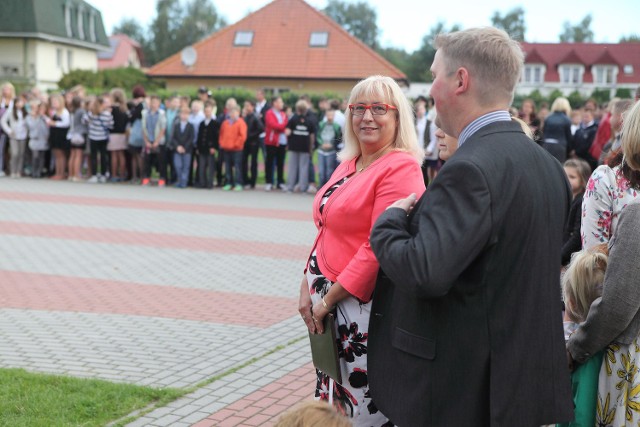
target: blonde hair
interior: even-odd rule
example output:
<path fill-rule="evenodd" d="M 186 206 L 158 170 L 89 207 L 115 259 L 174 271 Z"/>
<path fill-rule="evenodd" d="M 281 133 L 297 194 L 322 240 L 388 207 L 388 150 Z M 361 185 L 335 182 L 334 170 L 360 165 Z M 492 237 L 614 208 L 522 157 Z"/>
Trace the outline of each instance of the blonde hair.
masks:
<path fill-rule="evenodd" d="M 16 93 L 15 88 L 12 83 L 8 82 L 3 82 L 0 87 L 0 97 L 2 97 L 2 93 L 4 90 L 4 88 L 9 88 L 10 90 L 10 99 L 12 99 L 12 100 L 16 97 Z"/>
<path fill-rule="evenodd" d="M 418 143 L 414 125 L 414 116 L 411 104 L 395 81 L 390 77 L 375 75 L 361 81 L 352 89 L 348 103 L 351 104 L 362 98 L 373 99 L 395 106 L 398 111 L 390 110 L 386 114 L 396 114 L 398 121 L 395 140 L 393 144 L 396 150 L 406 152 L 413 156 L 417 162 L 422 163 L 424 156 L 424 150 Z M 344 135 L 344 148 L 338 154 L 339 161 L 347 161 L 361 155 L 361 148 L 353 127 L 351 110 L 347 109 L 345 113 L 346 124 Z"/>
<path fill-rule="evenodd" d="M 353 424 L 348 419 L 338 413 L 327 403 L 319 401 L 307 401 L 296 406 L 287 412 L 279 418 L 274 427 L 349 427 Z"/>
<path fill-rule="evenodd" d="M 58 105 L 58 107 L 55 112 L 61 112 L 66 108 L 65 106 L 65 102 L 63 96 L 59 93 L 54 93 L 49 96 L 49 104 L 53 109 L 53 100 L 57 101 Z"/>
<path fill-rule="evenodd" d="M 301 99 L 296 102 L 295 107 L 296 114 L 301 115 L 302 115 L 306 114 L 309 108 L 309 105 L 306 100 L 302 99 Z"/>
<path fill-rule="evenodd" d="M 585 321 L 590 307 L 594 300 L 602 295 L 602 287 L 604 280 L 608 260 L 608 256 L 604 253 L 593 249 L 589 249 L 574 253 L 569 266 L 562 279 L 563 298 L 565 302 L 565 308 L 568 318 L 572 321 L 579 323 Z"/>
<path fill-rule="evenodd" d="M 640 171 L 640 102 L 636 102 L 634 106 L 625 113 L 623 122 L 622 131 L 621 144 L 624 157 L 624 161 L 633 171 Z"/>
<path fill-rule="evenodd" d="M 531 129 L 527 123 L 523 120 L 518 117 L 512 115 L 511 119 L 520 125 L 523 131 L 529 138 L 533 139 L 533 133 Z"/>
<path fill-rule="evenodd" d="M 444 62 L 448 72 L 454 72 L 461 67 L 466 68 L 477 81 L 478 101 L 483 106 L 493 105 L 497 102 L 504 102 L 511 104 L 515 91 L 515 87 L 521 76 L 524 60 L 524 55 L 519 43 L 511 38 L 505 31 L 490 27 L 483 27 L 448 33 L 441 33 L 436 36 L 435 45 L 444 55 Z"/>
<path fill-rule="evenodd" d="M 113 103 L 117 105 L 121 111 L 126 113 L 128 111 L 127 104 L 127 100 L 126 95 L 123 89 L 119 88 L 115 88 L 111 90 L 110 95 L 113 100 Z"/>
<path fill-rule="evenodd" d="M 567 98 L 563 97 L 557 97 L 553 102 L 551 107 L 551 111 L 554 112 L 563 112 L 568 116 L 572 115 L 571 114 L 571 107 L 569 102 Z"/>

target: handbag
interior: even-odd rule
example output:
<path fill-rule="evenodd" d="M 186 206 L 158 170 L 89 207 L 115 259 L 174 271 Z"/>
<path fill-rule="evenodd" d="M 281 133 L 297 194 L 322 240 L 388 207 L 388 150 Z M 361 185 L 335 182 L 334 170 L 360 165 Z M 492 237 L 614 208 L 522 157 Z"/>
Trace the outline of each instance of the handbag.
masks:
<path fill-rule="evenodd" d="M 338 353 L 335 325 L 335 317 L 332 313 L 328 313 L 323 320 L 324 330 L 322 334 L 314 334 L 309 331 L 309 336 L 313 363 L 315 367 L 339 383 L 342 383 L 341 371 Z"/>

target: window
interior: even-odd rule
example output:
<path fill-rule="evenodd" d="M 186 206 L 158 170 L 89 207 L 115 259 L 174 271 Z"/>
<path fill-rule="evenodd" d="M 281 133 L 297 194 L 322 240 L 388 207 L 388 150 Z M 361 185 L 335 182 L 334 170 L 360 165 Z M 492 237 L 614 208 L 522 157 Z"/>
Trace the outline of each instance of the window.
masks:
<path fill-rule="evenodd" d="M 546 70 L 544 65 L 538 64 L 525 64 L 523 71 L 522 82 L 528 84 L 540 84 L 544 82 L 544 75 Z"/>
<path fill-rule="evenodd" d="M 252 45 L 253 35 L 254 35 L 253 31 L 237 31 L 235 34 L 234 42 L 234 46 L 250 46 Z"/>
<path fill-rule="evenodd" d="M 90 14 L 89 25 L 89 33 L 90 39 L 92 42 L 96 42 L 96 38 L 95 25 L 96 15 L 95 11 L 92 10 Z"/>
<path fill-rule="evenodd" d="M 83 12 L 83 8 L 79 8 L 77 14 L 77 23 L 78 35 L 80 39 L 84 39 L 85 37 L 84 31 Z"/>
<path fill-rule="evenodd" d="M 63 66 L 63 51 L 61 48 L 57 48 L 56 51 L 56 63 L 58 68 L 62 68 Z"/>
<path fill-rule="evenodd" d="M 328 32 L 312 32 L 310 36 L 309 45 L 311 47 L 326 47 L 328 44 Z"/>
<path fill-rule="evenodd" d="M 581 84 L 583 80 L 584 66 L 579 64 L 560 65 L 560 81 L 565 84 L 570 84 L 574 85 Z"/>
<path fill-rule="evenodd" d="M 611 85 L 615 84 L 618 71 L 618 67 L 614 65 L 593 65 L 592 70 L 594 79 L 594 83 L 598 84 Z"/>
<path fill-rule="evenodd" d="M 633 74 L 634 72 L 634 70 L 633 65 L 629 64 L 625 64 L 623 69 L 624 73 L 628 75 Z"/>
<path fill-rule="evenodd" d="M 67 70 L 69 71 L 73 69 L 73 51 L 71 50 L 67 50 Z"/>
<path fill-rule="evenodd" d="M 71 7 L 69 4 L 65 4 L 64 8 L 66 32 L 68 37 L 73 37 L 73 33 L 71 19 Z"/>

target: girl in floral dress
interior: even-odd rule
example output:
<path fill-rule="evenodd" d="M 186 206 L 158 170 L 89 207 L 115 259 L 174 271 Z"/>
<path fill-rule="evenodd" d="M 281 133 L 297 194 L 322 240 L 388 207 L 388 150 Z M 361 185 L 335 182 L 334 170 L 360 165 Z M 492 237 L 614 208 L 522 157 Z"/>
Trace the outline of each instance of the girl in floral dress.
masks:
<path fill-rule="evenodd" d="M 335 314 L 335 325 L 342 379 L 342 383 L 338 383 L 323 372 L 317 371 L 316 399 L 332 402 L 337 411 L 351 417 L 355 426 L 375 426 L 392 425 L 386 417 L 377 410 L 369 395 L 367 368 L 368 327 L 371 301 L 379 266 L 368 240 L 371 228 L 379 215 L 392 203 L 414 192 L 419 197 L 425 189 L 420 166 L 424 154 L 418 143 L 413 124 L 413 115 L 410 104 L 395 81 L 387 77 L 373 76 L 354 86 L 350 99 L 350 107 L 346 115 L 345 148 L 339 155 L 341 162 L 327 183 L 316 195 L 313 207 L 314 219 L 318 232 L 301 285 L 299 311 L 311 333 L 322 333 L 323 318 L 332 310 Z"/>

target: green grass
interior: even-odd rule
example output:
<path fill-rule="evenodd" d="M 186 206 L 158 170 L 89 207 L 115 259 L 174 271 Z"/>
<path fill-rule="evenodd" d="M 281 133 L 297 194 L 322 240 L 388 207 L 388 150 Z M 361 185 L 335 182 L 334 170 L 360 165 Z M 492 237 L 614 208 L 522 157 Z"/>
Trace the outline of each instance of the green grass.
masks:
<path fill-rule="evenodd" d="M 59 376 L 31 373 L 21 369 L 0 369 L 0 426 L 20 427 L 57 426 L 102 426 L 126 416 L 134 411 L 150 406 L 163 406 L 184 394 L 184 390 L 170 389 L 158 389 L 91 379 L 81 379 Z"/>

